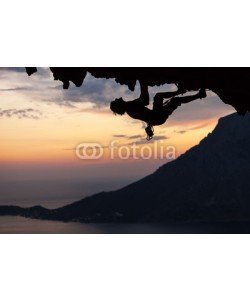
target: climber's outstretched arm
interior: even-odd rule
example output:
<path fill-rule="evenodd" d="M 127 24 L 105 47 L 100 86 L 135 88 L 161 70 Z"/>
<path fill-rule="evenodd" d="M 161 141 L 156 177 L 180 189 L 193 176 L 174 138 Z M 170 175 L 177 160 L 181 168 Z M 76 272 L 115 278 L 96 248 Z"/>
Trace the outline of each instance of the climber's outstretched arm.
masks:
<path fill-rule="evenodd" d="M 149 97 L 148 86 L 143 83 L 140 81 L 139 80 L 141 92 L 139 98 L 129 101 L 127 102 L 131 104 L 132 103 L 138 105 L 138 104 L 144 106 L 145 106 L 149 105 L 150 98 Z"/>
<path fill-rule="evenodd" d="M 137 99 L 141 101 L 144 106 L 150 105 L 149 104 L 150 99 L 148 89 L 148 85 L 145 84 L 141 81 L 139 81 L 141 92 L 140 97 Z"/>

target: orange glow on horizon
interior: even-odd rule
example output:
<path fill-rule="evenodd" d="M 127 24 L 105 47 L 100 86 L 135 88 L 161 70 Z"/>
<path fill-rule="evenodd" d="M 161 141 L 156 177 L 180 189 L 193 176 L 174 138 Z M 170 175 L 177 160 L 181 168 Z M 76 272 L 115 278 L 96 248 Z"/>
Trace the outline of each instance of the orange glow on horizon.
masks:
<path fill-rule="evenodd" d="M 115 140 L 117 141 L 117 146 L 129 145 L 133 141 L 130 137 L 138 135 L 142 136 L 139 142 L 143 142 L 145 134 L 140 122 L 129 122 L 129 117 L 117 117 L 110 113 L 103 114 L 101 119 L 99 113 L 84 113 L 80 112 L 72 113 L 63 113 L 59 116 L 54 116 L 40 120 L 9 118 L 0 120 L 0 125 L 2 129 L 0 135 L 1 140 L 0 159 L 0 163 L 13 162 L 19 162 L 70 163 L 75 163 L 80 160 L 76 157 L 74 149 L 78 144 L 86 142 L 95 142 L 105 147 L 102 160 L 107 161 L 109 160 L 108 146 Z M 178 156 L 196 144 L 213 130 L 217 122 L 216 120 L 202 120 L 198 122 L 189 122 L 186 126 L 182 125 L 183 130 L 188 131 L 181 133 L 180 126 L 174 125 L 155 128 L 155 135 L 167 135 L 167 139 L 155 142 L 160 143 L 166 146 L 176 146 L 177 157 Z M 146 145 L 152 148 L 154 144 L 148 143 L 145 139 L 145 143 L 139 147 Z M 123 135 L 125 136 L 117 139 L 117 135 Z"/>

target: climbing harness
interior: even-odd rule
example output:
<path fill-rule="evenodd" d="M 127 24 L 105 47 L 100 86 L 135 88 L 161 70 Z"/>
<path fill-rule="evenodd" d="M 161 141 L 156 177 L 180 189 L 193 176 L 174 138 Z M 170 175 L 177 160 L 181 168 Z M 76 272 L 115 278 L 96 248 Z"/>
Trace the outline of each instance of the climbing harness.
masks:
<path fill-rule="evenodd" d="M 147 136 L 147 138 L 146 138 L 148 141 L 152 139 L 154 135 L 154 128 L 150 125 L 148 124 L 146 128 L 145 129 Z"/>

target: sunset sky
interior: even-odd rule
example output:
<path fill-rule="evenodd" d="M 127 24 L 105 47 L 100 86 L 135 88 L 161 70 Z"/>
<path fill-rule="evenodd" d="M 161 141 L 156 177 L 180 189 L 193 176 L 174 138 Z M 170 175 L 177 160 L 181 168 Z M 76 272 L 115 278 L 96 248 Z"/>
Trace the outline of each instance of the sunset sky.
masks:
<path fill-rule="evenodd" d="M 2 192 L 0 203 L 24 201 L 37 195 L 38 203 L 52 199 L 58 199 L 64 195 L 65 201 L 73 198 L 77 201 L 79 197 L 105 189 L 112 189 L 117 188 L 151 173 L 167 161 L 160 159 L 135 159 L 131 157 L 127 160 L 111 159 L 108 146 L 115 140 L 117 146 L 129 146 L 135 142 L 142 147 L 146 145 L 153 147 L 155 142 L 165 146 L 174 146 L 178 156 L 197 143 L 209 133 L 216 125 L 218 118 L 233 112 L 232 107 L 225 105 L 212 92 L 208 92 L 208 97 L 182 106 L 173 114 L 165 124 L 155 129 L 155 138 L 152 143 L 147 143 L 144 128 L 145 124 L 131 119 L 127 116 L 115 116 L 109 109 L 109 102 L 118 97 L 123 97 L 129 101 L 139 96 L 139 89 L 137 84 L 135 92 L 131 92 L 124 86 L 117 84 L 114 80 L 96 79 L 88 74 L 82 87 L 78 88 L 71 84 L 69 90 L 63 90 L 61 81 L 54 81 L 51 73 L 48 68 L 38 68 L 38 72 L 30 77 L 26 74 L 24 68 L 0 68 L 0 95 L 1 99 L 0 114 L 1 137 L 0 160 L 0 177 Z M 80 160 L 75 153 L 75 149 L 79 143 L 97 143 L 103 146 L 104 156 L 97 160 Z M 151 96 L 160 91 L 175 90 L 175 85 L 165 85 L 161 87 L 150 87 Z M 26 182 L 35 184 L 25 186 Z"/>

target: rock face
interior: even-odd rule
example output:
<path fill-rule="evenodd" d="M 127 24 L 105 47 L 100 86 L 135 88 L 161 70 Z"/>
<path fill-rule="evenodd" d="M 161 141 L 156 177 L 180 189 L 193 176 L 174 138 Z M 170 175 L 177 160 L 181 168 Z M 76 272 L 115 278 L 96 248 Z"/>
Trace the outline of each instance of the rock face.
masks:
<path fill-rule="evenodd" d="M 250 187 L 249 183 L 250 173 L 250 113 L 243 117 L 233 114 L 220 119 L 214 131 L 201 141 L 199 145 L 192 148 L 173 162 L 168 163 L 159 168 L 155 173 L 143 179 L 117 191 L 100 193 L 59 209 L 49 210 L 39 207 L 24 209 L 16 207 L 0 207 L 0 215 L 23 215 L 29 217 L 68 221 L 73 220 L 84 222 L 183 222 L 203 221 L 208 222 L 233 221 L 241 221 L 250 220 Z"/>
<path fill-rule="evenodd" d="M 165 67 L 161 68 L 147 68 L 149 67 L 139 68 L 134 67 L 128 68 L 110 68 L 106 67 L 98 68 L 83 68 L 59 68 L 54 67 L 50 68 L 55 80 L 59 80 L 63 82 L 63 87 L 68 88 L 71 80 L 76 86 L 81 86 L 88 71 L 93 76 L 97 78 L 114 78 L 118 83 L 127 85 L 130 90 L 134 90 L 137 80 L 140 80 L 149 86 L 162 85 L 166 83 L 171 84 L 176 84 L 184 88 L 189 91 L 196 91 L 202 88 L 210 89 L 217 94 L 224 103 L 232 105 L 239 114 L 244 114 L 248 111 L 250 111 L 250 68 L 169 68 Z M 36 72 L 36 68 L 26 68 L 27 73 L 30 75 Z"/>

